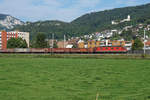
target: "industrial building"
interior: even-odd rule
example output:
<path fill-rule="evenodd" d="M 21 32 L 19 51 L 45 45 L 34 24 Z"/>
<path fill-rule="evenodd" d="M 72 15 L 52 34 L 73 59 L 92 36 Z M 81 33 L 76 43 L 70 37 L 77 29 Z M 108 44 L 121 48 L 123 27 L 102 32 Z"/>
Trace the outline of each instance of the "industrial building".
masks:
<path fill-rule="evenodd" d="M 0 49 L 6 49 L 7 47 L 7 42 L 10 38 L 14 37 L 12 38 L 18 38 L 19 37 L 26 40 L 26 41 L 29 48 L 29 33 L 27 32 L 20 32 L 14 31 L 10 32 L 2 31 L 0 33 Z"/>

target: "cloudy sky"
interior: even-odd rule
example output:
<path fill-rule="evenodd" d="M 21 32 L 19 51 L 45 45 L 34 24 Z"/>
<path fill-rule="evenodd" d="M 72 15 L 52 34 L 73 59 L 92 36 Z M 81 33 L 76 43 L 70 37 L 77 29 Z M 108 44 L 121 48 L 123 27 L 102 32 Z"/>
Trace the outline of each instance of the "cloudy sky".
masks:
<path fill-rule="evenodd" d="M 102 11 L 102 10 L 115 8 L 122 7 L 138 5 L 148 3 L 150 3 L 150 0 L 0 0 L 0 13 L 3 14 L 8 14 L 20 19 L 24 21 L 29 21 L 48 20 L 60 20 L 69 22 L 78 17 L 86 13 L 97 11 Z"/>

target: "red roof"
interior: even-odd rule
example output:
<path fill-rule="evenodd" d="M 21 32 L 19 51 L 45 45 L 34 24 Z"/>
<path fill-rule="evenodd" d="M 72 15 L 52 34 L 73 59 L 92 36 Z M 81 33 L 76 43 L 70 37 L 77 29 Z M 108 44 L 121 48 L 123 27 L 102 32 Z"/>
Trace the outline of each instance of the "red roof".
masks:
<path fill-rule="evenodd" d="M 150 46 L 150 41 L 147 41 L 145 44 L 149 46 Z"/>

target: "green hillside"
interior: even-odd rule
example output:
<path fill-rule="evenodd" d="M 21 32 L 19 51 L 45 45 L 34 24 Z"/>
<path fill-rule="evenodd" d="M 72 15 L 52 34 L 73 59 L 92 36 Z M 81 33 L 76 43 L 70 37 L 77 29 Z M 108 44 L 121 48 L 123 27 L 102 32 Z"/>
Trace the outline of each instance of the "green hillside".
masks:
<path fill-rule="evenodd" d="M 31 40 L 33 36 L 34 36 L 39 32 L 44 32 L 47 36 L 48 37 L 52 38 L 51 37 L 51 34 L 54 33 L 55 33 L 55 38 L 59 38 L 59 39 L 63 37 L 63 34 L 61 34 L 66 32 L 66 30 L 69 30 L 68 27 L 70 23 L 68 23 L 60 21 L 40 21 L 32 23 L 29 22 L 25 25 L 21 26 L 17 26 L 17 28 L 14 28 L 20 31 L 26 31 L 32 33 L 30 34 L 31 36 Z"/>
<path fill-rule="evenodd" d="M 55 33 L 55 38 L 59 39 L 63 38 L 63 35 L 66 34 L 69 36 L 78 36 L 91 33 L 94 32 L 101 31 L 107 29 L 111 29 L 115 28 L 119 29 L 127 25 L 135 25 L 141 23 L 146 23 L 150 18 L 150 12 L 149 14 L 150 8 L 150 4 L 148 4 L 144 5 L 131 7 L 119 8 L 97 12 L 93 12 L 82 16 L 69 23 L 58 21 L 42 21 L 31 23 L 26 24 L 28 25 L 23 26 L 19 26 L 15 28 L 21 31 L 27 31 L 31 33 L 31 38 L 38 32 L 43 32 L 48 35 L 51 36 L 52 33 Z M 120 25 L 111 25 L 111 21 L 114 20 L 121 20 L 127 17 L 127 15 L 131 15 L 132 22 L 127 22 Z"/>
<path fill-rule="evenodd" d="M 111 22 L 113 20 L 121 20 L 127 18 L 127 15 L 130 15 L 132 20 L 133 21 L 129 24 L 143 23 L 148 19 L 150 19 L 150 12 L 149 14 L 150 8 L 150 4 L 145 5 L 132 7 L 121 8 L 117 8 L 112 10 L 107 10 L 100 12 L 95 12 L 88 14 L 82 16 L 73 21 L 72 24 L 80 25 L 85 27 L 89 27 L 92 29 L 90 30 L 97 31 L 95 30 L 100 31 L 104 29 L 109 28 L 110 28 L 111 25 L 112 27 Z"/>

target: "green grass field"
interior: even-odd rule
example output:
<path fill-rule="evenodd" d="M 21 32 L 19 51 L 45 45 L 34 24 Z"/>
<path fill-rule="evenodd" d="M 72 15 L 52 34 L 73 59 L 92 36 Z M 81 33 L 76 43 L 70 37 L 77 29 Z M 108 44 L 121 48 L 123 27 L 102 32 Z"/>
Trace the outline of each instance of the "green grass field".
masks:
<path fill-rule="evenodd" d="M 23 58 L 19 57 L 13 58 L 5 58 L 1 57 L 0 60 L 0 100 L 96 100 L 96 95 L 99 94 L 98 100 L 150 100 L 150 61 L 146 60 L 120 59 L 122 60 L 116 59 L 84 59 L 50 58 Z"/>

